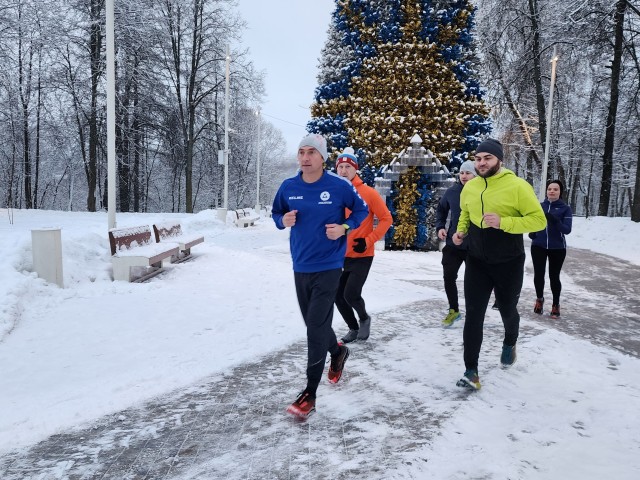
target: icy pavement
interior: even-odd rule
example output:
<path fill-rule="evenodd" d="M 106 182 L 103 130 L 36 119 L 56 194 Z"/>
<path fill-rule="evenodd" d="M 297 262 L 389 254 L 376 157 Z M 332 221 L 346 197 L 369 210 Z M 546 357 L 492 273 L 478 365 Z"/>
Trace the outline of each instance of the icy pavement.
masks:
<path fill-rule="evenodd" d="M 540 317 L 532 313 L 535 291 L 532 285 L 525 283 L 519 304 L 519 311 L 530 319 L 537 319 L 547 325 L 569 334 L 589 340 L 596 344 L 612 347 L 636 357 L 640 357 L 640 281 L 640 267 L 614 257 L 569 247 L 561 278 L 564 285 L 571 285 L 571 293 L 566 293 L 561 296 L 561 321 L 552 320 L 548 316 Z M 547 276 L 545 312 L 550 309 L 551 300 Z M 533 279 L 533 270 L 529 264 L 528 271 Z"/>
<path fill-rule="evenodd" d="M 352 344 L 343 379 L 336 386 L 323 381 L 318 392 L 317 411 L 307 422 L 296 422 L 283 411 L 304 386 L 305 344 L 300 343 L 185 389 L 54 436 L 30 448 L 8 454 L 0 460 L 1 480 L 99 479 L 130 480 L 153 479 L 379 479 L 393 478 L 396 473 L 419 471 L 426 458 L 420 455 L 441 434 L 444 423 L 469 421 L 457 414 L 469 405 L 469 393 L 454 386 L 462 370 L 461 324 L 450 330 L 439 327 L 446 304 L 432 301 L 416 302 L 375 316 L 369 342 Z M 525 283 L 520 305 L 523 321 L 519 346 L 526 353 L 528 343 L 552 327 L 574 336 L 639 357 L 640 341 L 637 336 L 640 309 L 638 267 L 605 256 L 571 250 L 563 281 L 572 284 L 573 296 L 562 300 L 563 314 L 561 321 L 531 314 L 533 288 Z M 498 365 L 503 330 L 496 312 L 489 312 L 481 357 L 481 379 L 490 379 L 505 374 Z M 569 419 L 581 437 L 589 437 L 588 419 Z M 406 352 L 411 348 L 425 349 L 420 361 Z M 434 361 L 429 352 L 434 348 L 445 356 Z M 514 443 L 526 432 L 513 432 Z M 585 392 L 574 391 L 577 403 Z M 338 318 L 336 331 L 345 332 Z M 614 361 L 608 367 L 612 372 L 618 368 Z M 541 466 L 534 464 L 527 467 L 535 471 Z M 441 288 L 435 280 L 429 287 Z M 496 478 L 489 476 L 455 478 Z M 448 436 L 457 433 L 449 427 Z M 513 408 L 530 408 L 513 404 Z"/>
<path fill-rule="evenodd" d="M 428 443 L 438 432 L 440 423 L 451 415 L 469 394 L 455 386 L 455 378 L 461 374 L 461 330 L 444 330 L 438 325 L 443 307 L 433 311 L 433 303 L 418 302 L 396 311 L 378 315 L 374 320 L 371 342 L 352 344 L 343 379 L 335 386 L 324 380 L 318 391 L 317 410 L 306 422 L 297 422 L 285 413 L 285 408 L 303 387 L 306 344 L 301 343 L 251 364 L 240 366 L 224 376 L 103 419 L 92 425 L 54 436 L 30 449 L 9 455 L 0 461 L 0 477 L 4 480 L 51 479 L 111 479 L 132 480 L 170 478 L 188 479 L 319 478 L 387 478 L 388 472 L 404 462 L 405 455 Z M 439 383 L 432 383 L 419 364 L 408 377 L 406 368 L 397 368 L 399 346 L 415 335 L 417 329 L 427 332 L 429 339 L 449 347 L 451 370 Z M 493 368 L 497 369 L 502 328 L 498 324 L 486 328 L 485 355 L 493 355 Z M 535 329 L 527 328 L 526 336 L 536 335 Z"/>

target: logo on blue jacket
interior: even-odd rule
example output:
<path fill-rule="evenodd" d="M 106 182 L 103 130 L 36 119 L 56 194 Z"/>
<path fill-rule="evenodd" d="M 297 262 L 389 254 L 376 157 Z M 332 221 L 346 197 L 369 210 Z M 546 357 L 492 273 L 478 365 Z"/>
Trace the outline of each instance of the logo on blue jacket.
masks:
<path fill-rule="evenodd" d="M 330 193 L 327 191 L 323 191 L 320 195 L 320 199 L 321 201 L 317 203 L 320 204 L 330 204 L 333 202 L 329 201 L 330 197 Z"/>

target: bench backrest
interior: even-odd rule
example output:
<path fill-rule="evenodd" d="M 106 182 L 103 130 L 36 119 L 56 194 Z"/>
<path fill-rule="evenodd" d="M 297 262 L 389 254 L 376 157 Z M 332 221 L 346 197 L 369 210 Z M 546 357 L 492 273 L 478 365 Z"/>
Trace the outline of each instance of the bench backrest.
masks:
<path fill-rule="evenodd" d="M 153 226 L 154 234 L 156 242 L 159 242 L 164 239 L 171 237 L 177 237 L 182 235 L 182 230 L 180 224 L 172 223 L 167 223 L 165 224 L 154 224 Z"/>
<path fill-rule="evenodd" d="M 111 250 L 111 254 L 114 255 L 120 250 L 135 248 L 134 247 L 152 244 L 151 237 L 151 230 L 149 226 L 145 225 L 146 226 L 131 227 L 119 229 L 113 229 L 109 230 L 109 239 Z"/>
<path fill-rule="evenodd" d="M 237 219 L 248 217 L 252 216 L 252 210 L 249 208 L 244 208 L 240 209 L 236 209 L 235 212 Z"/>

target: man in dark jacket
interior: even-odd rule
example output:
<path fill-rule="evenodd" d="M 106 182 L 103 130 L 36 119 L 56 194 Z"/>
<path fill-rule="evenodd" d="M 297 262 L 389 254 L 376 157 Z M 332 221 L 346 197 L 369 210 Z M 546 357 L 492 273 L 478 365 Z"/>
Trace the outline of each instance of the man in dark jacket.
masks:
<path fill-rule="evenodd" d="M 464 376 L 457 382 L 458 386 L 479 389 L 478 362 L 482 343 L 484 318 L 492 290 L 494 290 L 505 330 L 501 360 L 501 364 L 506 367 L 512 365 L 516 359 L 516 343 L 519 332 L 519 316 L 517 305 L 523 281 L 525 254 L 522 234 L 542 230 L 546 225 L 546 219 L 531 185 L 502 166 L 503 148 L 499 141 L 489 138 L 480 143 L 476 150 L 474 165 L 478 176 L 467 183 L 462 191 L 460 201 L 461 212 L 457 230 L 452 239 L 457 246 L 467 237 L 469 251 L 466 263 L 464 285 L 466 315 L 463 335 L 465 371 Z"/>
<path fill-rule="evenodd" d="M 447 242 L 442 250 L 442 261 L 445 292 L 449 303 L 449 311 L 442 322 L 443 326 L 448 327 L 461 318 L 461 314 L 459 310 L 458 291 L 456 283 L 458 272 L 467 255 L 467 246 L 465 241 L 460 247 L 453 243 L 452 237 L 456 230 L 460 214 L 460 195 L 465 184 L 477 175 L 472 161 L 468 160 L 461 165 L 458 176 L 459 182 L 448 188 L 439 201 L 436 212 L 436 229 L 439 239 Z M 446 228 L 447 220 L 449 216 L 449 228 Z"/>

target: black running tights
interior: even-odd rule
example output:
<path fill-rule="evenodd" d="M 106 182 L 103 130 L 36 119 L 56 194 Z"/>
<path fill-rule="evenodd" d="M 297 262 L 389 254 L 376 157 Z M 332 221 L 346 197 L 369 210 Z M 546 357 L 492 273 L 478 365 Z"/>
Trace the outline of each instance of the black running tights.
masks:
<path fill-rule="evenodd" d="M 335 355 L 339 352 L 336 336 L 332 328 L 333 307 L 340 276 L 342 272 L 341 268 L 326 271 L 313 273 L 306 273 L 294 272 L 294 278 L 299 306 L 307 329 L 307 344 L 308 348 L 307 371 L 307 390 L 315 392 L 321 380 L 327 353 Z"/>
<path fill-rule="evenodd" d="M 553 305 L 559 305 L 559 300 L 562 287 L 560 279 L 560 274 L 566 255 L 566 249 L 547 249 L 537 246 L 531 245 L 531 256 L 534 269 L 534 284 L 537 298 L 543 298 L 544 294 L 545 274 L 547 259 L 549 264 L 549 274 L 550 286 L 552 294 L 552 301 Z"/>
<path fill-rule="evenodd" d="M 344 268 L 341 277 L 335 301 L 338 310 L 350 329 L 359 330 L 358 322 L 354 314 L 354 309 L 361 321 L 366 320 L 368 316 L 365 306 L 365 302 L 362 296 L 362 290 L 368 276 L 374 256 L 369 257 L 345 258 Z"/>

